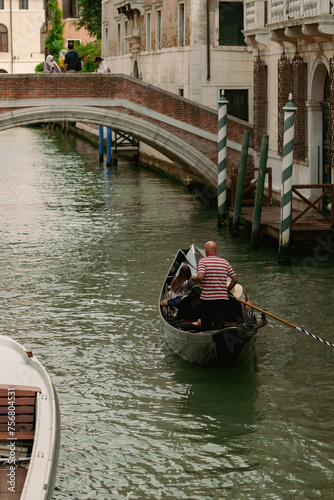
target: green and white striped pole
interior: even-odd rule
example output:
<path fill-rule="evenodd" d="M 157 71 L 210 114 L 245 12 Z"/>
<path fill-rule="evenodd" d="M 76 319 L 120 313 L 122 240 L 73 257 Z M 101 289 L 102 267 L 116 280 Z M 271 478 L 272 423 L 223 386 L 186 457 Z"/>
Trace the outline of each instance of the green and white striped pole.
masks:
<path fill-rule="evenodd" d="M 227 209 L 226 194 L 226 163 L 227 141 L 227 107 L 228 101 L 225 97 L 223 91 L 221 97 L 218 102 L 218 226 L 226 226 L 226 213 Z"/>
<path fill-rule="evenodd" d="M 290 240 L 291 207 L 292 199 L 292 182 L 293 160 L 294 132 L 294 128 L 295 114 L 297 109 L 292 102 L 292 93 L 289 96 L 289 101 L 283 109 L 284 111 L 284 124 L 283 147 L 282 176 L 281 201 L 281 214 L 280 227 L 279 250 L 279 257 L 278 262 L 281 264 L 290 264 L 289 252 Z"/>

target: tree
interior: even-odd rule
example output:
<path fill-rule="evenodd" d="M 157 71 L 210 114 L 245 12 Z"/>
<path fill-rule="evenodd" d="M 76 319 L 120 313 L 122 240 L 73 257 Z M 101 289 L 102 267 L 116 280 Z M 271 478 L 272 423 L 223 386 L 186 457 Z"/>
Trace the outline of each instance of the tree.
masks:
<path fill-rule="evenodd" d="M 83 60 L 84 64 L 81 73 L 89 72 L 93 72 L 97 67 L 95 60 L 95 56 L 100 56 L 101 52 L 101 41 L 99 40 L 95 42 L 89 42 L 86 44 L 81 44 L 78 42 L 74 42 L 74 49 L 78 51 L 79 54 Z"/>
<path fill-rule="evenodd" d="M 60 51 L 64 46 L 63 35 L 63 31 L 65 23 L 62 20 L 62 13 L 59 8 L 57 0 L 50 0 L 47 5 L 50 14 L 48 20 L 52 23 L 52 27 L 47 38 L 45 42 L 46 51 L 55 57 L 58 57 Z"/>
<path fill-rule="evenodd" d="M 101 20 L 102 12 L 101 7 L 102 3 L 101 0 L 79 0 L 79 19 L 77 22 L 77 27 L 85 27 L 90 34 L 97 37 L 97 39 L 101 39 Z"/>

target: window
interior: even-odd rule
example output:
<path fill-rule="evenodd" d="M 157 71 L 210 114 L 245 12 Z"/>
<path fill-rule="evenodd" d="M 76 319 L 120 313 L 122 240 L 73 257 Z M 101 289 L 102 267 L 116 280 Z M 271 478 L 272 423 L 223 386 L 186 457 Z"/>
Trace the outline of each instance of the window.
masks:
<path fill-rule="evenodd" d="M 19 9 L 23 9 L 28 10 L 28 0 L 19 0 Z"/>
<path fill-rule="evenodd" d="M 159 50 L 161 49 L 161 10 L 158 10 L 156 13 L 156 49 Z"/>
<path fill-rule="evenodd" d="M 228 102 L 227 109 L 227 113 L 235 117 L 243 120 L 248 121 L 249 118 L 248 113 L 248 89 L 244 90 L 225 90 L 224 94 Z"/>
<path fill-rule="evenodd" d="M 0 52 L 8 52 L 8 31 L 6 27 L 4 25 L 0 24 Z"/>
<path fill-rule="evenodd" d="M 232 46 L 242 46 L 246 45 L 242 31 L 244 27 L 243 12 L 243 2 L 219 2 L 219 45 Z"/>
<path fill-rule="evenodd" d="M 124 38 L 125 36 L 124 45 L 124 52 L 125 54 L 128 53 L 128 40 L 127 42 L 126 38 L 128 35 L 128 21 L 125 21 L 124 26 Z"/>
<path fill-rule="evenodd" d="M 108 52 L 109 42 L 108 38 L 109 38 L 108 28 L 106 26 L 105 30 L 104 45 L 104 57 L 107 58 L 108 56 Z"/>
<path fill-rule="evenodd" d="M 151 50 L 151 15 L 149 12 L 146 17 L 146 50 L 149 51 Z"/>
<path fill-rule="evenodd" d="M 180 46 L 184 46 L 185 44 L 185 7 L 184 3 L 180 3 L 179 6 L 179 15 L 178 34 L 178 45 Z"/>
<path fill-rule="evenodd" d="M 4 0 L 0 0 L 0 10 L 3 10 L 4 8 Z"/>
<path fill-rule="evenodd" d="M 63 0 L 63 5 L 62 10 L 64 19 L 71 18 L 78 18 L 78 1 L 76 0 Z"/>
<path fill-rule="evenodd" d="M 117 55 L 120 55 L 121 51 L 121 26 L 119 23 L 117 26 Z"/>

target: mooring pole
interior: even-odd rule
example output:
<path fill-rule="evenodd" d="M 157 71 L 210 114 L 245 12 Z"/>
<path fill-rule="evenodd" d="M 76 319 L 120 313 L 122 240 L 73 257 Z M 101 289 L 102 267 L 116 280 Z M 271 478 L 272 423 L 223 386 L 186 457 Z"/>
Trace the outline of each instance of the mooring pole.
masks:
<path fill-rule="evenodd" d="M 268 135 L 263 135 L 261 146 L 259 165 L 257 184 L 256 194 L 255 201 L 254 214 L 251 239 L 251 249 L 258 249 L 260 246 L 260 231 L 261 217 L 263 202 L 263 196 L 265 179 L 267 162 L 269 137 Z"/>
<path fill-rule="evenodd" d="M 227 140 L 227 106 L 228 102 L 224 95 L 223 91 L 221 97 L 218 102 L 218 226 L 226 226 L 226 213 L 227 209 L 226 194 L 226 162 Z"/>
<path fill-rule="evenodd" d="M 110 128 L 108 126 L 107 131 L 107 165 L 110 166 L 111 164 L 111 132 L 112 132 Z"/>
<path fill-rule="evenodd" d="M 292 102 L 292 93 L 289 96 L 289 101 L 283 109 L 284 111 L 284 125 L 283 148 L 282 175 L 281 200 L 281 217 L 280 224 L 279 247 L 279 254 L 278 263 L 281 264 L 287 265 L 291 264 L 289 253 L 290 246 L 291 220 L 292 185 L 293 158 L 294 136 L 294 130 L 295 114 L 297 109 Z"/>
<path fill-rule="evenodd" d="M 237 236 L 239 231 L 239 222 L 242 204 L 243 193 L 246 171 L 247 159 L 249 142 L 250 132 L 245 130 L 244 134 L 241 153 L 237 185 L 235 203 L 233 219 L 232 228 L 232 236 Z"/>
<path fill-rule="evenodd" d="M 103 126 L 99 126 L 99 159 L 101 163 L 103 160 L 104 151 L 103 142 Z"/>

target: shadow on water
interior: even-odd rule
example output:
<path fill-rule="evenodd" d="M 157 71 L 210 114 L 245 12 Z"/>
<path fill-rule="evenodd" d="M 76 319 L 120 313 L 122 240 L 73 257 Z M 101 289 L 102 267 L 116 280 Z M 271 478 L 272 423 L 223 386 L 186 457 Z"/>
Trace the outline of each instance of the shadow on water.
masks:
<path fill-rule="evenodd" d="M 257 356 L 253 350 L 248 360 L 242 366 L 230 368 L 203 368 L 186 362 L 173 360 L 174 376 L 176 382 L 187 386 L 187 397 L 180 404 L 180 411 L 185 414 L 201 415 L 211 423 L 211 438 L 221 443 L 230 441 L 245 434 L 252 433 L 254 429 L 254 425 L 259 417 L 254 405 L 257 399 L 259 384 L 257 369 Z"/>

